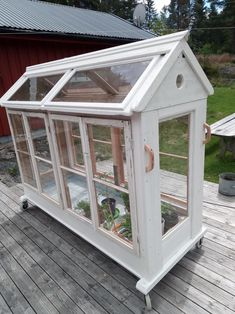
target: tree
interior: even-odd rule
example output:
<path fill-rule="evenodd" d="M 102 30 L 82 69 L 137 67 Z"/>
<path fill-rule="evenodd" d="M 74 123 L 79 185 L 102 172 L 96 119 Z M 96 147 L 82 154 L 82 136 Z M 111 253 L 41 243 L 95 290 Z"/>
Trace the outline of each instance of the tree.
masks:
<path fill-rule="evenodd" d="M 194 50 L 195 51 L 199 51 L 204 45 L 206 41 L 205 30 L 204 28 L 207 26 L 207 12 L 205 4 L 205 0 L 195 0 L 193 6 L 192 5 L 191 18 L 191 39 L 191 45 Z"/>
<path fill-rule="evenodd" d="M 115 14 L 121 17 L 126 20 L 133 21 L 133 13 L 134 9 L 137 4 L 137 1 L 135 0 L 120 0 L 122 1 L 118 1 L 120 6 L 119 7 Z"/>
<path fill-rule="evenodd" d="M 133 13 L 134 9 L 137 4 L 137 0 L 47 0 L 45 1 L 55 3 L 62 4 L 77 7 L 94 10 L 106 12 L 114 14 L 122 18 L 127 20 L 132 21 L 133 17 Z"/>
<path fill-rule="evenodd" d="M 181 30 L 188 29 L 190 24 L 191 18 L 191 4 L 190 0 L 171 0 L 170 4 L 168 7 L 168 15 L 167 24 L 170 29 L 175 30 Z"/>
<path fill-rule="evenodd" d="M 160 14 L 160 16 L 156 15 L 151 22 L 151 24 L 150 31 L 160 36 L 165 35 L 171 33 L 168 28 L 166 24 L 165 19 L 162 18 Z"/>
<path fill-rule="evenodd" d="M 223 34 L 225 38 L 225 50 L 232 53 L 235 53 L 235 6 L 235 2 L 230 0 L 224 0 L 224 7 L 222 12 L 221 13 L 221 18 L 223 22 L 223 26 L 227 28 L 223 30 Z"/>
<path fill-rule="evenodd" d="M 152 0 L 146 0 L 145 4 L 146 12 L 146 22 L 147 28 L 151 29 L 151 24 L 152 26 L 153 21 L 156 17 L 156 11 L 154 7 L 154 1 Z"/>

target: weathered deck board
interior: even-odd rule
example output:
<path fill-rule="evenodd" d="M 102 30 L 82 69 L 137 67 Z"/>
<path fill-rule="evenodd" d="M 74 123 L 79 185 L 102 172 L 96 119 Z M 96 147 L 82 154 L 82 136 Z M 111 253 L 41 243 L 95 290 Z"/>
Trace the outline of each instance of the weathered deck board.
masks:
<path fill-rule="evenodd" d="M 8 314 L 12 313 L 12 312 L 7 304 L 1 294 L 0 295 L 0 314 Z"/>
<path fill-rule="evenodd" d="M 14 313 L 19 314 L 24 313 L 31 314 L 35 314 L 35 312 L 32 308 L 28 302 L 24 297 L 18 288 L 6 272 L 4 268 L 0 265 L 0 288 L 1 294 L 3 297 L 9 308 Z"/>
<path fill-rule="evenodd" d="M 211 133 L 216 135 L 227 136 L 234 136 L 235 138 L 235 113 L 232 114 L 218 121 L 211 125 Z"/>
<path fill-rule="evenodd" d="M 0 313 L 64 313 L 144 313 L 144 304 L 142 295 L 135 288 L 137 278 L 82 239 L 36 207 L 32 207 L 22 213 L 19 207 L 19 197 L 23 192 L 20 184 L 9 189 L 0 182 Z M 170 314 L 187 313 L 206 313 L 217 314 L 235 313 L 235 198 L 228 198 L 217 194 L 218 186 L 206 182 L 204 192 L 204 222 L 207 226 L 208 230 L 201 250 L 191 250 L 151 292 L 153 307 L 152 313 Z"/>
<path fill-rule="evenodd" d="M 76 305 L 65 293 L 60 287 L 59 285 L 55 283 L 52 279 L 24 250 L 13 238 L 7 231 L 0 227 L 0 240 L 1 242 L 17 261 L 24 270 L 29 274 L 32 279 L 38 286 L 46 296 L 50 299 L 60 313 L 61 311 L 65 312 L 67 310 L 68 312 L 72 310 L 77 313 L 83 313 Z M 10 231 L 12 229 L 6 228 Z M 12 233 L 14 234 L 14 230 Z"/>

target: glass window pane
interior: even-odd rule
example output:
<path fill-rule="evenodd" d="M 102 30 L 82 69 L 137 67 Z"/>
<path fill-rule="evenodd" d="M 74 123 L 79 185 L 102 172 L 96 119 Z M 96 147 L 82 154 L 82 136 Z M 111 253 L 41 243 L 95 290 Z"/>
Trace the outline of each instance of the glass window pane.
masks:
<path fill-rule="evenodd" d="M 160 166 L 161 172 L 160 177 L 161 203 L 161 209 L 164 226 L 164 233 L 166 232 L 185 219 L 188 214 L 188 162 L 189 140 L 189 115 L 184 116 L 161 122 L 159 126 Z"/>
<path fill-rule="evenodd" d="M 28 117 L 28 121 L 31 133 L 34 148 L 34 152 L 36 156 L 46 159 L 51 160 L 50 150 L 46 131 L 45 122 L 43 118 L 32 117 Z"/>
<path fill-rule="evenodd" d="M 23 123 L 23 119 L 21 114 L 10 114 L 10 119 L 13 130 L 13 134 L 15 139 L 17 150 L 19 150 L 25 152 L 29 152 L 28 144 L 24 127 Z"/>
<path fill-rule="evenodd" d="M 64 74 L 56 74 L 58 75 L 53 75 L 42 77 L 36 77 L 28 78 L 26 82 L 17 90 L 9 100 L 18 101 L 41 101 L 54 86 L 62 76 Z"/>
<path fill-rule="evenodd" d="M 74 122 L 66 121 L 54 120 L 55 131 L 60 161 L 61 165 L 69 168 L 74 169 L 79 168 L 80 171 L 84 171 L 84 163 L 82 147 L 79 124 Z"/>
<path fill-rule="evenodd" d="M 79 215 L 87 218 L 90 219 L 91 217 L 90 203 L 87 185 L 87 181 L 85 177 L 71 172 L 70 171 L 62 170 L 64 180 L 64 184 L 66 195 L 67 203 L 68 207 L 74 211 L 75 213 Z"/>
<path fill-rule="evenodd" d="M 59 102 L 63 101 L 70 102 L 97 102 L 104 103 L 108 102 L 115 103 L 121 103 L 135 84 L 149 64 L 150 60 L 144 61 L 112 66 L 84 71 L 77 71 L 74 75 L 65 85 L 53 100 Z"/>
<path fill-rule="evenodd" d="M 24 153 L 18 152 L 21 168 L 24 182 L 27 183 L 32 186 L 35 187 L 37 186 L 32 164 L 32 160 L 30 156 L 28 154 Z"/>
<path fill-rule="evenodd" d="M 54 173 L 52 165 L 48 163 L 37 159 L 37 165 L 39 173 L 40 180 L 42 189 L 42 192 L 47 195 L 51 198 L 58 202 L 59 201 L 57 188 L 55 180 Z"/>
<path fill-rule="evenodd" d="M 72 145 L 72 149 L 73 153 L 74 161 L 75 166 L 84 166 L 84 162 L 82 149 L 82 145 L 80 131 L 78 123 L 72 123 L 70 124 L 69 125 L 69 130 L 71 133 Z"/>
<path fill-rule="evenodd" d="M 124 129 L 122 128 L 111 127 L 96 125 L 88 125 L 88 130 L 90 149 L 90 153 L 92 162 L 93 172 L 95 177 L 101 180 L 110 182 L 118 186 L 127 187 L 127 179 L 125 162 L 126 162 L 125 150 L 124 133 Z"/>
<path fill-rule="evenodd" d="M 99 219 L 100 227 L 110 232 L 124 241 L 132 244 L 132 234 L 131 217 L 129 200 L 129 196 L 127 192 L 119 191 L 113 188 L 95 181 L 95 183 L 98 211 L 98 215 Z"/>

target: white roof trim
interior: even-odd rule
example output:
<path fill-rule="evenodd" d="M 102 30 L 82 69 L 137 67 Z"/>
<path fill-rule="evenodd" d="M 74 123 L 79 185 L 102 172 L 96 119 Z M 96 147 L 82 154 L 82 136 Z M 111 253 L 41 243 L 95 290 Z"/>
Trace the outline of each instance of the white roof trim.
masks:
<path fill-rule="evenodd" d="M 119 54 L 117 61 L 121 59 L 121 56 L 126 59 L 129 54 L 133 57 L 136 56 L 140 58 L 141 54 L 148 55 L 151 55 L 151 53 L 162 53 L 166 52 L 171 49 L 173 43 L 180 41 L 184 39 L 187 40 L 189 34 L 188 30 L 172 34 L 149 39 L 119 46 L 114 47 L 105 49 L 76 56 L 53 61 L 32 66 L 26 68 L 26 74 L 35 73 L 43 73 L 47 71 L 66 70 L 71 67 L 71 63 L 74 69 L 75 68 L 85 63 L 89 62 L 89 64 L 93 63 L 98 64 L 105 61 L 110 60 L 114 60 L 114 55 Z M 146 49 L 150 50 L 146 54 Z M 161 51 L 160 46 L 163 46 Z"/>
<path fill-rule="evenodd" d="M 213 89 L 210 83 L 188 45 L 186 41 L 190 32 L 187 31 L 177 33 L 147 40 L 111 48 L 99 51 L 77 56 L 28 67 L 25 73 L 10 89 L 0 100 L 4 107 L 19 108 L 23 102 L 11 101 L 6 100 L 12 96 L 25 80 L 28 77 L 47 75 L 51 75 L 55 73 L 65 73 L 63 77 L 59 80 L 51 90 L 38 105 L 44 110 L 49 110 L 98 114 L 127 115 L 144 110 L 154 93 L 158 88 L 170 70 L 180 53 L 184 53 L 185 57 L 208 94 L 213 94 Z M 70 103 L 66 102 L 56 103 L 51 101 L 53 95 L 61 89 L 65 81 L 76 69 L 81 70 L 108 66 L 122 63 L 139 61 L 144 59 L 152 59 L 149 65 L 122 103 L 114 104 L 116 103 Z M 25 101 L 24 104 L 25 109 L 34 107 L 30 101 Z"/>

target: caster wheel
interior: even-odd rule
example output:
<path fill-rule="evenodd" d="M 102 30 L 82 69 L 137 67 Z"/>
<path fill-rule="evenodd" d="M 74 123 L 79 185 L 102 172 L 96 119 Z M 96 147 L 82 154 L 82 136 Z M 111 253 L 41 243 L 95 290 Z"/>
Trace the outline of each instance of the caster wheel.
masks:
<path fill-rule="evenodd" d="M 152 309 L 151 299 L 149 294 L 148 294 L 146 295 L 145 296 L 145 301 L 146 307 L 148 311 L 151 311 Z"/>
<path fill-rule="evenodd" d="M 29 205 L 27 200 L 23 200 L 25 201 L 22 201 L 20 206 L 21 210 L 26 210 L 27 209 Z"/>
<path fill-rule="evenodd" d="M 199 249 L 202 247 L 203 239 L 202 237 L 196 244 L 196 248 Z"/>

